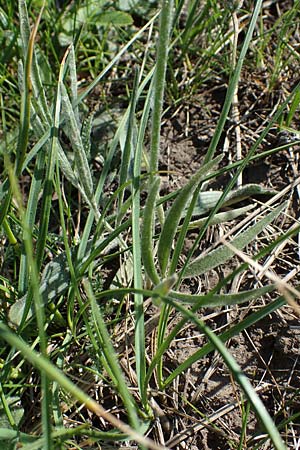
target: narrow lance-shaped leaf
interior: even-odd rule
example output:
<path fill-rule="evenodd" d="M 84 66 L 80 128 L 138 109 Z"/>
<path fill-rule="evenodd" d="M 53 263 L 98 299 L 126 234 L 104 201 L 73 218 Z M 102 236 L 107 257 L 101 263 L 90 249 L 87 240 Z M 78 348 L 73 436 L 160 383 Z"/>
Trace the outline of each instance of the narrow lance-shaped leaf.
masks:
<path fill-rule="evenodd" d="M 125 125 L 124 130 L 126 133 L 125 141 L 124 145 L 120 142 L 122 153 L 119 181 L 120 186 L 124 184 L 127 181 L 130 170 L 130 159 L 133 154 L 133 150 L 136 146 L 135 112 L 137 100 L 138 88 L 138 79 L 139 75 L 137 69 L 135 72 L 134 82 L 129 109 L 128 120 Z M 119 208 L 121 207 L 123 200 L 124 191 L 121 191 L 119 198 Z"/>
<path fill-rule="evenodd" d="M 62 82 L 61 88 L 62 98 L 62 106 L 68 122 L 68 126 L 70 127 L 70 131 L 68 134 L 75 156 L 75 162 L 78 173 L 79 178 L 84 191 L 86 196 L 90 204 L 96 212 L 97 210 L 94 199 L 93 189 L 93 185 L 91 173 L 86 155 L 84 149 L 79 131 L 77 122 L 66 88 Z"/>
<path fill-rule="evenodd" d="M 197 258 L 189 264 L 184 273 L 184 277 L 187 278 L 200 275 L 224 263 L 234 256 L 234 252 L 225 245 L 222 246 L 212 251 L 208 254 Z M 262 232 L 264 228 L 270 224 L 282 211 L 286 207 L 285 203 L 276 208 L 269 214 L 254 225 L 249 228 L 231 241 L 231 244 L 238 249 L 241 250 L 253 240 L 257 237 L 258 234 Z"/>
<path fill-rule="evenodd" d="M 70 83 L 71 97 L 74 114 L 74 115 L 79 128 L 80 125 L 79 114 L 78 106 L 77 91 L 77 77 L 76 64 L 76 60 L 74 48 L 73 44 L 71 44 L 70 47 L 69 65 L 70 75 Z"/>
<path fill-rule="evenodd" d="M 60 119 L 61 107 L 61 84 L 64 67 L 68 51 L 64 55 L 60 68 L 55 105 L 53 122 L 51 144 L 48 159 L 42 200 L 40 224 L 40 228 L 36 248 L 36 259 L 38 268 L 41 268 L 43 257 L 48 231 L 48 229 L 52 199 L 54 172 L 57 157 L 58 137 L 58 131 Z"/>
<path fill-rule="evenodd" d="M 215 214 L 211 221 L 210 222 L 210 226 L 226 222 L 231 221 L 235 219 L 249 211 L 255 207 L 255 204 L 251 204 L 240 208 L 234 209 L 219 213 Z M 195 220 L 190 221 L 188 228 L 189 229 L 195 229 L 195 228 L 199 229 L 204 226 L 207 220 L 207 217 L 202 217 L 202 218 Z M 181 224 L 178 228 L 179 232 L 181 228 Z"/>
<path fill-rule="evenodd" d="M 151 185 L 143 213 L 143 221 L 141 235 L 141 250 L 144 267 L 148 276 L 154 285 L 159 283 L 159 276 L 156 270 L 154 260 L 154 249 L 153 230 L 155 215 L 156 203 L 156 199 L 159 191 L 160 183 L 160 178 L 156 177 Z"/>
<path fill-rule="evenodd" d="M 271 196 L 277 194 L 277 191 L 265 188 L 259 185 L 255 184 L 246 184 L 237 189 L 235 189 L 229 192 L 224 199 L 224 202 L 222 203 L 222 207 L 233 205 L 253 196 L 262 195 L 266 195 Z M 205 192 L 200 192 L 198 197 L 196 206 L 193 211 L 193 216 L 198 215 L 202 215 L 214 208 L 223 194 L 223 191 L 207 191 Z"/>
<path fill-rule="evenodd" d="M 159 33 L 158 45 L 156 58 L 157 60 L 155 71 L 153 89 L 153 105 L 152 116 L 151 137 L 150 160 L 150 172 L 153 173 L 158 169 L 158 159 L 160 140 L 161 118 L 162 116 L 165 81 L 168 57 L 169 43 L 171 32 L 174 4 L 174 0 L 163 0 L 160 14 Z"/>
<path fill-rule="evenodd" d="M 32 66 L 34 44 L 37 32 L 38 27 L 41 17 L 43 10 L 43 6 L 31 33 L 28 43 L 25 64 L 24 76 L 24 80 L 22 84 L 23 90 L 21 97 L 22 97 L 21 107 L 20 122 L 20 127 L 18 140 L 16 166 L 16 172 L 17 176 L 21 174 L 22 168 L 26 153 L 28 140 L 30 121 L 30 103 L 32 92 L 31 70 Z"/>
<path fill-rule="evenodd" d="M 203 178 L 208 175 L 211 169 L 219 163 L 223 156 L 219 156 L 203 166 L 180 191 L 168 213 L 160 236 L 158 247 L 158 258 L 162 274 L 164 277 L 168 262 L 173 240 L 180 220 L 184 210 L 190 198 L 193 194 L 198 185 Z"/>
<path fill-rule="evenodd" d="M 228 294 L 219 294 L 209 295 L 205 294 L 201 295 L 194 295 L 177 292 L 172 291 L 169 295 L 171 297 L 182 303 L 189 304 L 196 304 L 200 307 L 215 307 L 233 305 L 239 304 L 255 300 L 261 296 L 273 291 L 275 289 L 275 285 L 271 284 L 263 287 L 240 292 L 236 293 Z"/>
<path fill-rule="evenodd" d="M 52 121 L 52 114 L 50 109 L 47 103 L 45 90 L 43 87 L 40 74 L 39 65 L 36 57 L 35 50 L 33 50 L 31 77 L 33 95 L 32 99 L 35 103 L 35 107 L 41 120 L 44 125 L 50 126 Z M 20 29 L 23 52 L 24 56 L 26 53 L 29 42 L 30 30 L 30 23 L 26 3 L 24 0 L 19 0 Z M 35 129 L 32 130 L 35 132 Z"/>

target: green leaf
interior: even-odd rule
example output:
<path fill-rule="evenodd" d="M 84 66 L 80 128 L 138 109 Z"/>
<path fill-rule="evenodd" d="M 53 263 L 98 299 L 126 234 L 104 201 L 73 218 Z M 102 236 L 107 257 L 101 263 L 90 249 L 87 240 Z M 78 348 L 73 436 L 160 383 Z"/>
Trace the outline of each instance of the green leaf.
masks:
<path fill-rule="evenodd" d="M 67 258 L 66 251 L 57 256 L 49 263 L 45 267 L 43 271 L 40 283 L 39 293 L 42 297 L 43 303 L 45 305 L 50 302 L 55 300 L 59 296 L 66 292 L 70 285 L 71 278 Z M 106 248 L 109 248 L 110 243 L 114 241 L 125 228 L 126 230 L 132 221 L 127 221 L 121 225 L 118 229 L 114 230 L 106 239 L 101 239 L 95 242 L 93 239 L 88 240 L 85 250 L 85 256 L 81 258 L 76 267 L 79 279 L 83 277 L 92 261 L 95 261 Z M 9 319 L 12 324 L 18 326 L 20 325 L 27 303 L 27 296 L 26 294 L 11 306 L 9 312 Z M 28 313 L 27 319 L 34 315 L 34 309 L 32 306 Z M 79 247 L 74 247 L 74 253 L 75 255 Z"/>
<path fill-rule="evenodd" d="M 218 156 L 218 157 L 209 162 L 202 167 L 180 191 L 168 213 L 159 239 L 158 248 L 158 257 L 162 275 L 164 276 L 167 266 L 171 250 L 174 237 L 180 220 L 184 210 L 188 202 L 198 185 L 204 177 L 208 175 L 211 169 L 221 161 L 222 156 Z"/>
<path fill-rule="evenodd" d="M 44 305 L 53 300 L 59 295 L 65 292 L 69 286 L 70 282 L 70 273 L 67 265 L 67 261 L 65 253 L 62 253 L 45 266 L 41 279 L 39 292 L 42 297 Z M 9 320 L 15 325 L 20 325 L 26 306 L 27 294 L 14 303 L 10 308 L 9 313 Z M 28 319 L 34 315 L 34 308 L 32 305 L 27 317 Z"/>
<path fill-rule="evenodd" d="M 275 289 L 275 285 L 268 285 L 261 288 L 251 290 L 247 291 L 243 291 L 233 294 L 219 294 L 209 295 L 205 294 L 201 295 L 193 295 L 177 292 L 172 291 L 169 295 L 173 298 L 183 303 L 190 304 L 196 304 L 200 307 L 215 307 L 233 305 L 239 304 L 255 300 L 266 293 L 271 292 Z"/>
<path fill-rule="evenodd" d="M 33 442 L 38 438 L 35 436 L 31 436 L 27 434 L 23 433 L 20 433 L 19 431 L 2 427 L 0 429 L 0 436 L 1 446 L 2 450 L 7 450 L 13 447 L 9 447 L 10 444 L 11 446 L 11 441 L 17 442 L 17 440 L 18 440 L 23 443 Z M 9 441 L 7 443 L 3 442 L 5 441 Z"/>
<path fill-rule="evenodd" d="M 118 26 L 124 26 L 131 25 L 133 22 L 132 16 L 129 14 L 125 12 L 121 11 L 115 11 L 111 10 L 113 11 L 108 11 L 103 13 L 97 14 L 94 17 L 96 23 L 102 25 L 106 25 L 110 24 Z"/>
<path fill-rule="evenodd" d="M 75 157 L 75 162 L 82 189 L 90 205 L 94 210 L 95 214 L 98 216 L 98 212 L 94 197 L 93 188 L 93 184 L 92 177 L 87 158 L 82 141 L 78 127 L 78 124 L 76 119 L 75 112 L 70 101 L 67 91 L 63 83 L 61 83 L 61 93 L 62 107 L 67 119 L 67 123 L 70 128 L 68 134 L 72 147 Z"/>
<path fill-rule="evenodd" d="M 9 408 L 9 411 L 13 419 L 15 426 L 18 426 L 20 423 L 24 414 L 24 409 L 22 408 L 20 398 L 16 397 L 8 397 L 10 398 L 5 398 L 7 408 Z M 5 412 L 4 406 L 0 407 L 0 428 L 11 428 L 11 425 Z"/>
<path fill-rule="evenodd" d="M 187 278 L 200 275 L 224 263 L 234 256 L 234 252 L 225 245 L 222 246 L 212 251 L 208 254 L 197 258 L 189 264 L 185 272 L 184 277 Z M 250 227 L 232 240 L 230 243 L 235 247 L 240 250 L 250 243 L 254 239 L 256 238 L 258 234 L 276 218 L 287 205 L 284 203 L 276 208 L 269 214 L 254 225 Z"/>
<path fill-rule="evenodd" d="M 150 188 L 143 213 L 143 221 L 141 235 L 141 252 L 145 270 L 148 276 L 154 285 L 159 283 L 159 276 L 157 273 L 154 262 L 154 248 L 153 231 L 155 216 L 155 209 L 156 201 L 160 186 L 160 178 L 156 177 L 153 182 Z"/>
<path fill-rule="evenodd" d="M 265 188 L 259 185 L 255 184 L 247 184 L 237 189 L 233 190 L 225 197 L 222 207 L 229 206 L 235 204 L 253 196 L 258 195 L 273 195 L 277 194 L 277 191 Z M 209 191 L 205 192 L 200 192 L 198 198 L 197 204 L 193 211 L 193 216 L 202 215 L 206 213 L 215 207 L 221 197 L 223 193 L 222 191 Z"/>
<path fill-rule="evenodd" d="M 4 393 L 1 391 L 1 399 L 4 406 L 0 407 L 0 445 L 3 450 L 8 450 L 16 448 L 16 444 L 20 439 L 24 442 L 36 439 L 35 438 L 31 438 L 27 435 L 16 430 L 19 426 L 24 415 L 24 410 L 21 406 L 20 398 L 16 397 L 4 397 Z"/>
<path fill-rule="evenodd" d="M 251 204 L 246 206 L 215 214 L 213 218 L 212 218 L 210 222 L 210 226 L 226 222 L 233 220 L 249 211 L 255 207 L 255 204 Z M 203 227 L 207 220 L 207 216 L 199 219 L 190 221 L 188 228 L 188 229 L 192 229 L 199 228 Z M 180 231 L 181 227 L 180 225 L 177 230 Z"/>

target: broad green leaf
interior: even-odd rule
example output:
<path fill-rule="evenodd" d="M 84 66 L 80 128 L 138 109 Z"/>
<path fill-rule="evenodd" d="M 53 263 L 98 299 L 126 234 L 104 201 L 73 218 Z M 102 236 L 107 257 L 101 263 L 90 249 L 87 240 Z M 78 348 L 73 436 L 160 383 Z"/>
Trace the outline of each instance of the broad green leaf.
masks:
<path fill-rule="evenodd" d="M 146 3 L 145 1 L 141 2 L 140 0 L 119 0 L 118 3 L 118 8 L 125 11 L 133 11 L 137 14 L 143 17 L 147 17 L 147 14 L 149 14 L 149 11 L 152 6 L 152 8 L 156 7 L 156 0 L 148 0 Z"/>
<path fill-rule="evenodd" d="M 23 444 L 30 442 L 31 443 L 35 441 L 36 441 L 37 437 L 22 433 L 20 431 L 7 428 L 3 427 L 0 427 L 0 438 L 1 446 L 2 450 L 7 450 L 15 447 L 10 447 L 11 444 L 12 446 L 12 442 L 20 442 Z M 20 447 L 21 448 L 24 446 Z"/>
<path fill-rule="evenodd" d="M 235 253 L 223 244 L 222 246 L 212 251 L 208 254 L 197 258 L 190 263 L 185 272 L 184 277 L 187 278 L 200 275 L 222 264 L 226 263 Z M 285 202 L 284 204 L 280 205 L 265 217 L 233 239 L 230 242 L 234 247 L 240 250 L 242 249 L 258 236 L 264 229 L 267 226 L 279 215 L 286 206 Z"/>
<path fill-rule="evenodd" d="M 159 240 L 158 247 L 158 257 L 162 275 L 164 276 L 167 266 L 172 246 L 173 240 L 180 220 L 187 204 L 201 180 L 209 174 L 210 170 L 220 162 L 223 156 L 218 156 L 218 157 L 204 165 L 200 169 L 180 191 L 169 211 L 166 217 Z"/>
<path fill-rule="evenodd" d="M 131 25 L 133 22 L 132 16 L 129 14 L 125 12 L 121 11 L 120 11 L 113 10 L 109 11 L 94 15 L 94 20 L 97 24 L 102 25 L 106 25 L 110 24 L 118 26 L 124 26 Z"/>
<path fill-rule="evenodd" d="M 66 292 L 70 285 L 70 271 L 68 266 L 66 253 L 64 252 L 57 256 L 49 263 L 45 267 L 43 271 L 40 283 L 39 293 L 42 297 L 44 306 Z M 106 239 L 101 239 L 95 242 L 93 238 L 89 240 L 86 247 L 85 255 L 76 266 L 79 274 L 79 279 L 83 277 L 92 261 L 95 261 L 105 249 L 109 249 L 109 245 L 118 237 L 120 233 L 129 227 L 131 221 L 127 221 L 121 225 L 118 229 L 114 230 Z M 23 315 L 26 308 L 27 295 L 26 294 L 11 306 L 9 312 L 9 319 L 12 324 L 19 326 L 22 320 Z M 34 309 L 33 307 L 29 310 L 27 318 L 34 316 Z M 74 250 L 74 255 L 78 248 L 77 246 Z"/>
<path fill-rule="evenodd" d="M 10 398 L 5 398 L 6 405 L 9 410 L 10 415 L 11 414 L 13 422 L 14 422 L 15 426 L 19 425 L 22 419 L 24 414 L 24 410 L 21 405 L 21 402 L 20 398 L 16 397 L 8 397 Z M 12 427 L 6 413 L 5 414 L 5 410 L 1 404 L 0 411 L 0 428 L 12 428 Z"/>

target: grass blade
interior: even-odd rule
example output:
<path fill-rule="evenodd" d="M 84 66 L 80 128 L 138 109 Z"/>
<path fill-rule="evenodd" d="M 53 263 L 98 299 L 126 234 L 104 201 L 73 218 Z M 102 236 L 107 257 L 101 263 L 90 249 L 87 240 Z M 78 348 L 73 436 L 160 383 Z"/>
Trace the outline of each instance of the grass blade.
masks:
<path fill-rule="evenodd" d="M 93 319 L 92 326 L 95 330 L 97 338 L 99 343 L 99 347 L 102 351 L 106 360 L 110 372 L 112 372 L 120 397 L 121 396 L 128 413 L 132 427 L 138 430 L 140 426 L 140 421 L 137 414 L 135 403 L 129 391 L 125 381 L 124 376 L 118 362 L 117 356 L 112 345 L 109 334 L 102 316 L 100 309 L 97 304 L 89 282 L 85 282 L 85 288 L 91 304 L 91 308 Z"/>
<path fill-rule="evenodd" d="M 238 60 L 228 87 L 224 104 L 220 117 L 217 128 L 214 134 L 208 150 L 206 154 L 204 162 L 210 161 L 213 157 L 221 136 L 225 125 L 234 96 L 235 91 L 239 81 L 240 75 L 245 57 L 248 50 L 258 17 L 260 13 L 262 4 L 262 0 L 256 0 L 254 10 L 251 19 L 246 35 L 244 39 L 243 44 Z"/>

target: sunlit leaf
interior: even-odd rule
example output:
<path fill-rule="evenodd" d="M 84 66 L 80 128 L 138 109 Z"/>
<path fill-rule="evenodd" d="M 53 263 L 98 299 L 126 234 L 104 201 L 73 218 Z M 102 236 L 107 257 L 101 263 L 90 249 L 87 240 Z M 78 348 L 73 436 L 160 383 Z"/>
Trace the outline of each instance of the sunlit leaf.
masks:
<path fill-rule="evenodd" d="M 201 275 L 214 268 L 228 261 L 235 253 L 223 244 L 222 246 L 214 250 L 207 254 L 202 255 L 191 262 L 186 269 L 184 276 L 186 278 Z M 264 229 L 268 225 L 279 215 L 286 206 L 286 204 L 282 204 L 273 210 L 273 211 L 243 232 L 229 242 L 233 245 L 233 246 L 240 250 L 242 249 L 258 236 Z"/>

